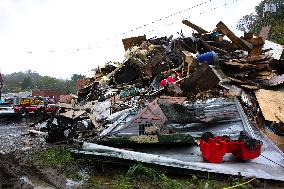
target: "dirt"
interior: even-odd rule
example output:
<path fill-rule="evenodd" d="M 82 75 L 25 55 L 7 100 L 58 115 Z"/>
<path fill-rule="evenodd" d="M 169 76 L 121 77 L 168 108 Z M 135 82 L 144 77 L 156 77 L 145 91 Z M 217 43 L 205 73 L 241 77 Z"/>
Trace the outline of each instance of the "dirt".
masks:
<path fill-rule="evenodd" d="M 39 117 L 36 118 L 31 116 L 26 118 L 13 117 L 9 118 L 0 118 L 0 189 L 15 189 L 13 188 L 22 189 L 36 188 L 40 189 L 61 188 L 81 188 L 82 183 L 79 178 L 78 180 L 71 178 L 78 176 L 77 172 L 80 172 L 80 166 L 78 162 L 71 161 L 63 165 L 56 165 L 56 163 L 51 165 L 47 156 L 55 154 L 45 152 L 51 149 L 60 150 L 62 149 L 68 152 L 67 148 L 69 149 L 73 147 L 72 144 L 51 145 L 46 143 L 44 136 L 32 135 L 27 131 L 34 128 L 29 126 L 43 118 Z M 57 161 L 61 161 L 61 159 L 56 159 Z"/>
<path fill-rule="evenodd" d="M 52 180 L 51 184 L 55 187 L 62 188 L 63 184 L 57 180 L 65 180 L 57 177 L 61 173 L 57 174 L 55 170 L 51 170 L 34 166 L 29 166 L 25 164 L 26 160 L 32 152 L 36 151 L 42 148 L 46 145 L 45 141 L 43 137 L 31 136 L 27 130 L 30 129 L 29 125 L 37 121 L 40 118 L 35 118 L 31 117 L 25 118 L 12 117 L 10 118 L 0 118 L 0 189 L 5 188 L 17 188 L 21 189 L 38 188 L 33 186 L 29 178 L 38 177 L 43 179 L 42 183 L 45 183 L 45 180 L 49 181 Z"/>
<path fill-rule="evenodd" d="M 24 189 L 43 188 L 47 188 L 43 186 L 49 186 L 48 188 L 65 188 L 66 183 L 66 179 L 64 178 L 60 172 L 53 168 L 45 167 L 40 166 L 35 164 L 26 164 L 29 157 L 29 153 L 33 151 L 31 150 L 27 153 L 20 151 L 16 151 L 5 154 L 0 154 L 0 188 L 15 188 Z M 34 183 L 31 181 L 35 180 L 38 182 Z"/>
<path fill-rule="evenodd" d="M 38 120 L 32 118 L 22 119 L 5 119 L 0 120 L 0 189 L 30 189 L 75 188 L 157 188 L 157 182 L 156 178 L 159 177 L 166 187 L 161 188 L 172 188 L 173 185 L 177 189 L 181 185 L 187 188 L 204 188 L 211 183 L 213 188 L 219 188 L 229 184 L 221 181 L 198 179 L 197 185 L 193 179 L 186 177 L 180 177 L 172 179 L 159 174 L 152 177 L 153 175 L 150 169 L 142 168 L 143 172 L 141 177 L 139 172 L 137 178 L 130 178 L 128 174 L 133 167 L 129 169 L 129 165 L 117 165 L 107 162 L 95 161 L 89 158 L 81 159 L 72 157 L 69 149 L 76 147 L 75 144 L 66 144 L 54 145 L 46 144 L 43 136 L 31 136 L 26 130 L 31 129 L 29 125 Z M 278 184 L 274 186 L 266 183 L 260 182 L 257 188 L 279 188 Z M 150 174 L 150 182 L 146 181 L 143 178 Z M 284 185 L 280 183 L 282 188 Z M 148 185 L 143 184 L 147 182 Z"/>

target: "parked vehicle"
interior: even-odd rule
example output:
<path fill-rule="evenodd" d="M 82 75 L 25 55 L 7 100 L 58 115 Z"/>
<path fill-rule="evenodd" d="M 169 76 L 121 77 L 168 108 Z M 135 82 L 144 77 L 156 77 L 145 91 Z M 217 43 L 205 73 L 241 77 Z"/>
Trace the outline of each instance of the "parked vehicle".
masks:
<path fill-rule="evenodd" d="M 54 101 L 52 98 L 42 97 L 31 97 L 27 98 L 24 98 L 20 99 L 20 103 L 16 105 L 14 105 L 14 112 L 19 114 L 20 116 L 25 117 L 29 114 L 32 113 L 36 114 L 34 115 L 39 115 L 50 112 L 54 112 Z"/>
<path fill-rule="evenodd" d="M 8 103 L 0 103 L 0 117 L 4 117 L 11 116 L 15 115 L 15 112 L 13 108 L 13 105 Z"/>

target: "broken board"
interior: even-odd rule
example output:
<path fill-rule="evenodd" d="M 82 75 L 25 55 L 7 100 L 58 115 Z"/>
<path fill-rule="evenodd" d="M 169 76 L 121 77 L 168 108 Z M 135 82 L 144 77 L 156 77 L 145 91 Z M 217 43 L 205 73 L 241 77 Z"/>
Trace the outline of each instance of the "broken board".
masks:
<path fill-rule="evenodd" d="M 255 94 L 260 107 L 263 115 L 265 119 L 269 121 L 273 121 L 277 123 L 282 122 L 284 122 L 284 92 L 280 91 L 278 91 L 259 89 L 261 90 L 256 91 Z"/>

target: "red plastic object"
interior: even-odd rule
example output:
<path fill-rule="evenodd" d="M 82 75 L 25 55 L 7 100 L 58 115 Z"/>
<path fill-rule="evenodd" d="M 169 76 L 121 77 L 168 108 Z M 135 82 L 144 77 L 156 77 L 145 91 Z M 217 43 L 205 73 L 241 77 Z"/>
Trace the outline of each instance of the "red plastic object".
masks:
<path fill-rule="evenodd" d="M 234 155 L 236 157 L 243 160 L 250 160 L 256 158 L 260 155 L 261 151 L 261 146 L 263 145 L 259 144 L 255 147 L 257 148 L 252 151 L 250 151 L 244 146 L 244 142 L 240 142 L 243 143 L 239 145 L 239 147 L 232 152 Z"/>
<path fill-rule="evenodd" d="M 174 80 L 173 76 L 169 76 L 167 79 L 168 82 L 170 83 L 174 83 L 175 82 L 175 78 Z"/>
<path fill-rule="evenodd" d="M 174 83 L 175 81 L 175 79 L 171 76 L 170 75 L 167 79 L 163 79 L 160 83 L 160 86 L 163 87 L 168 83 Z"/>
<path fill-rule="evenodd" d="M 229 138 L 225 139 L 219 136 L 217 136 L 213 138 L 209 138 L 207 142 L 203 140 L 200 140 L 200 149 L 202 153 L 203 158 L 209 162 L 212 163 L 219 163 L 223 161 L 223 156 L 227 153 L 231 153 L 236 157 L 239 159 L 244 160 L 250 160 L 256 158 L 260 155 L 261 151 L 261 147 L 262 145 L 261 143 L 257 144 L 255 148 L 252 150 L 248 150 L 246 146 L 245 145 L 245 141 L 231 141 Z"/>
<path fill-rule="evenodd" d="M 163 79 L 160 83 L 160 86 L 163 87 L 167 84 L 167 79 Z"/>

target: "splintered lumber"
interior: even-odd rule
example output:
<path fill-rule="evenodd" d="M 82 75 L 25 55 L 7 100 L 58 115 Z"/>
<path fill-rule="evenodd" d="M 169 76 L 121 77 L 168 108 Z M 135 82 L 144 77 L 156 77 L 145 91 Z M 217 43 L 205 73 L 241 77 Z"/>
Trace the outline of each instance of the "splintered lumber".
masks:
<path fill-rule="evenodd" d="M 238 37 L 221 21 L 216 25 L 216 26 L 218 30 L 222 32 L 224 34 L 238 47 L 243 50 L 249 50 L 249 47 Z"/>
<path fill-rule="evenodd" d="M 198 26 L 187 20 L 183 20 L 182 23 L 190 27 L 196 31 L 201 34 L 209 33 L 209 32 Z"/>

